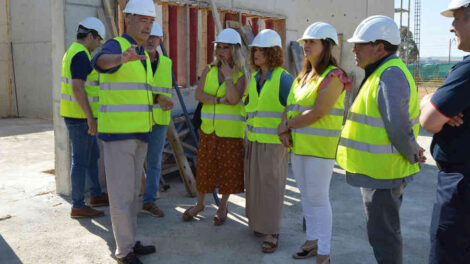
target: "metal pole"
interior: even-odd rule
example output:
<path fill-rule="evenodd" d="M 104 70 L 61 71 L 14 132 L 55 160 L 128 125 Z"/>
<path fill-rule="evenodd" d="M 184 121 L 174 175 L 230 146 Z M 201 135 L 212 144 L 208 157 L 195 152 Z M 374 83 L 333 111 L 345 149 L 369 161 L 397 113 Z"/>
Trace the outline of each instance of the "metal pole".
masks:
<path fill-rule="evenodd" d="M 183 111 L 185 118 L 185 120 L 189 128 L 196 145 L 197 148 L 198 146 L 198 139 L 195 132 L 194 127 L 190 119 L 185 103 L 175 76 L 174 72 L 172 70 L 172 77 L 175 89 L 176 89 L 177 95 Z M 160 44 L 161 50 L 162 48 L 163 55 L 168 57 L 168 56 L 164 45 L 162 41 Z"/>
<path fill-rule="evenodd" d="M 451 53 L 451 49 L 452 39 L 449 39 L 449 53 L 448 62 L 450 65 Z"/>

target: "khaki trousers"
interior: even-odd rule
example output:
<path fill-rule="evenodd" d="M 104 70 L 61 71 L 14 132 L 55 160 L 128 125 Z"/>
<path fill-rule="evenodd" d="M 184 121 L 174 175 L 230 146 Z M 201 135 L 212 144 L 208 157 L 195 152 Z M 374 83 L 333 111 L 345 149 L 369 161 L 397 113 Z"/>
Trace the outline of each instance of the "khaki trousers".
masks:
<path fill-rule="evenodd" d="M 115 254 L 117 258 L 121 258 L 132 252 L 135 244 L 135 239 L 137 228 L 137 215 L 141 208 L 140 193 L 141 180 L 144 162 L 147 152 L 147 143 L 136 139 L 126 140 L 103 142 L 105 168 L 110 211 L 113 231 L 116 243 L 116 250 Z"/>

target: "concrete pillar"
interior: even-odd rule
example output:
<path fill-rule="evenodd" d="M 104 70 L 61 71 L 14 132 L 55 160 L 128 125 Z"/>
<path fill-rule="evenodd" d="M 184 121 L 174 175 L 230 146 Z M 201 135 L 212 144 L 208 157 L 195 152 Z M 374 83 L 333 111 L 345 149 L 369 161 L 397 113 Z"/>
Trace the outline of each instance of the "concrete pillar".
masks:
<path fill-rule="evenodd" d="M 52 35 L 51 33 L 52 50 L 51 54 L 52 68 L 52 85 L 53 111 L 53 115 L 55 139 L 55 164 L 56 190 L 57 194 L 70 195 L 70 183 L 69 174 L 71 157 L 70 156 L 70 147 L 68 139 L 68 133 L 64 123 L 60 115 L 60 103 L 61 81 L 61 72 L 62 56 L 65 51 L 65 20 L 64 16 L 65 4 L 65 0 L 50 0 Z"/>
<path fill-rule="evenodd" d="M 10 38 L 8 32 L 8 25 L 7 4 L 7 0 L 0 0 L 0 117 L 5 117 L 11 115 L 12 102 L 12 98 L 10 92 L 10 73 L 11 69 L 10 64 Z"/>

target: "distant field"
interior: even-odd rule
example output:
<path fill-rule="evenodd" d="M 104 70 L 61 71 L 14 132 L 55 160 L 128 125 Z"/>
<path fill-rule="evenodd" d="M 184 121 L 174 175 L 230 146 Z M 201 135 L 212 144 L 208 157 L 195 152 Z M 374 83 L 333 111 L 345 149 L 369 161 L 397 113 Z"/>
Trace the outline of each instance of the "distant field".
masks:
<path fill-rule="evenodd" d="M 434 93 L 435 92 L 437 88 L 441 86 L 444 80 L 433 80 L 431 81 L 427 81 L 417 82 L 418 90 L 418 95 L 420 101 L 426 94 Z"/>

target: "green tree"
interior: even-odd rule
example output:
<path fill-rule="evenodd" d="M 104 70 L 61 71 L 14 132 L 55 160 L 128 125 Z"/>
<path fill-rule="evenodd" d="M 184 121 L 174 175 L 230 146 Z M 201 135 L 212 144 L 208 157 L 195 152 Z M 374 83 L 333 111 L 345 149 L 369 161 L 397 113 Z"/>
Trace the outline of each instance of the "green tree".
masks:
<path fill-rule="evenodd" d="M 408 28 L 403 27 L 401 30 L 401 40 L 402 42 L 398 50 L 400 58 L 405 62 L 408 54 L 408 63 L 411 64 L 415 63 L 418 61 L 419 51 L 415 42 L 413 38 L 413 33 L 408 30 Z"/>

